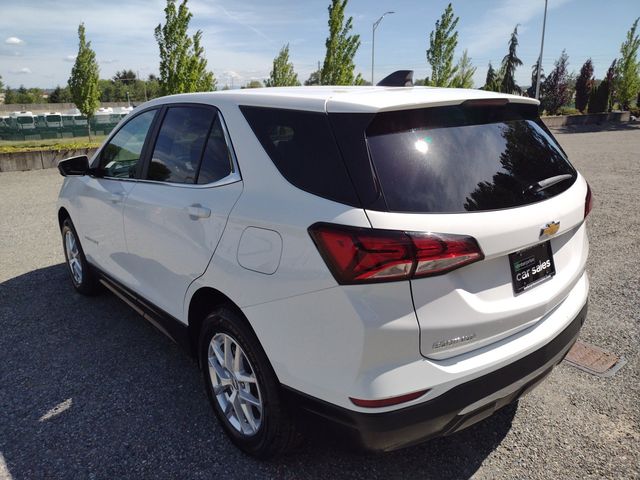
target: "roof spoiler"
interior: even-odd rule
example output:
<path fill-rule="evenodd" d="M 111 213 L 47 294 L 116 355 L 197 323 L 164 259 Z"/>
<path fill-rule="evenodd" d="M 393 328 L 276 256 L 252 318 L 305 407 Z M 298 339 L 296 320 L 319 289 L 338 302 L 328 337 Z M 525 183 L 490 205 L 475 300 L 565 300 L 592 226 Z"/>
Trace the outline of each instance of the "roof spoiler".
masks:
<path fill-rule="evenodd" d="M 377 83 L 377 86 L 396 87 L 404 87 L 413 86 L 413 70 L 399 70 L 392 73 Z"/>

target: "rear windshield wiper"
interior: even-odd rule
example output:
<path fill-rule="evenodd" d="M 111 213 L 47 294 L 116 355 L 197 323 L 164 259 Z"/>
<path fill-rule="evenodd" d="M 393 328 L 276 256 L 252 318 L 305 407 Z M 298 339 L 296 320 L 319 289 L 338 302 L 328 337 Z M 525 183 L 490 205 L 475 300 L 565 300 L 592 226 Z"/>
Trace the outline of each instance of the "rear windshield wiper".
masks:
<path fill-rule="evenodd" d="M 563 174 L 561 175 L 553 176 L 539 181 L 532 184 L 525 188 L 522 193 L 537 193 L 559 183 L 573 178 L 573 174 Z"/>

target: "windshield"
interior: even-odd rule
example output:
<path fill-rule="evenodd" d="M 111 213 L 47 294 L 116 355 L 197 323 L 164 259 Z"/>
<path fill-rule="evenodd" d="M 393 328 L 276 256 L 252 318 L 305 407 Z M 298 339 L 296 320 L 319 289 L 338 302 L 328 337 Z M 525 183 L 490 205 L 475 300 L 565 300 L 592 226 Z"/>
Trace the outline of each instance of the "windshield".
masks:
<path fill-rule="evenodd" d="M 34 121 L 33 117 L 25 116 L 21 117 L 17 117 L 17 123 L 22 124 L 33 124 L 34 122 Z"/>
<path fill-rule="evenodd" d="M 47 115 L 44 119 L 48 122 L 61 122 L 62 119 L 60 115 Z"/>

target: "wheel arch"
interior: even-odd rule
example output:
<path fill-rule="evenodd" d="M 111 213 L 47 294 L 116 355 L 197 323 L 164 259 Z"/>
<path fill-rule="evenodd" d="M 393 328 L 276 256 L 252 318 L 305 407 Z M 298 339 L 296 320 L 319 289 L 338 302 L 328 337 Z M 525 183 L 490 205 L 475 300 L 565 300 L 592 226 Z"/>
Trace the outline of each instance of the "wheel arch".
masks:
<path fill-rule="evenodd" d="M 235 302 L 222 292 L 212 287 L 201 287 L 192 295 L 189 302 L 188 315 L 188 324 L 191 353 L 195 358 L 198 358 L 197 351 L 201 328 L 206 317 L 210 314 L 212 310 L 223 305 L 237 313 L 258 340 L 259 344 L 260 343 L 255 331 L 245 315 L 240 308 Z"/>
<path fill-rule="evenodd" d="M 60 207 L 58 211 L 58 223 L 60 228 L 62 228 L 62 223 L 63 225 L 64 220 L 69 219 L 71 218 L 69 213 L 65 207 Z"/>

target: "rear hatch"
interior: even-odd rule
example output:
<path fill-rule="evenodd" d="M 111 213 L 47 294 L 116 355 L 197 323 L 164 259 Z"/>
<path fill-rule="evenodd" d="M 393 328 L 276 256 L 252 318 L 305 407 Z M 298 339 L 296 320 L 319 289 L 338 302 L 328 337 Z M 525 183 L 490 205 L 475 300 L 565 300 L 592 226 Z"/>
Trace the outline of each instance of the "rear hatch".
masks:
<path fill-rule="evenodd" d="M 373 228 L 381 229 L 469 236 L 475 238 L 484 256 L 483 260 L 440 274 L 411 280 L 411 289 L 420 330 L 421 353 L 428 358 L 444 359 L 478 348 L 511 335 L 540 321 L 563 301 L 584 272 L 588 247 L 584 224 L 587 184 L 571 165 L 563 151 L 538 117 L 536 105 L 508 103 L 505 99 L 468 101 L 458 105 L 378 113 L 364 120 L 354 113 L 351 124 L 366 124 L 364 136 L 378 198 L 369 197 L 374 208 L 365 209 Z"/>

